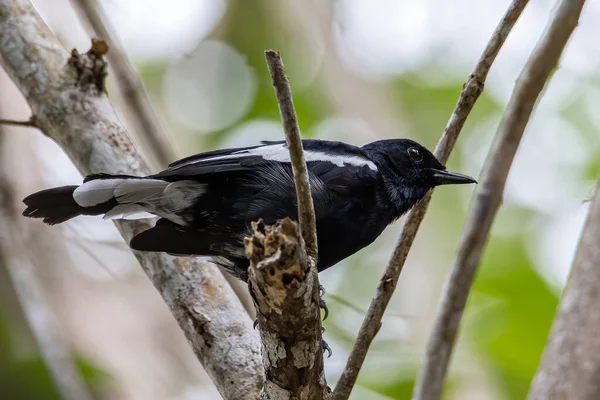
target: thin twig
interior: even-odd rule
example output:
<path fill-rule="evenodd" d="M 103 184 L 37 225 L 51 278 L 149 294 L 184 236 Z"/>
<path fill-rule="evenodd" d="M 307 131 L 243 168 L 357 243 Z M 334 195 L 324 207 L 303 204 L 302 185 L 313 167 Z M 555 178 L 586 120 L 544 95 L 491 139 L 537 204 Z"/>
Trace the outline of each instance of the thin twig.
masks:
<path fill-rule="evenodd" d="M 253 239 L 246 239 L 246 252 L 250 259 L 249 284 L 256 305 L 262 344 L 265 373 L 265 383 L 262 396 L 269 399 L 284 398 L 301 398 L 322 399 L 330 396 L 323 370 L 323 353 L 319 298 L 319 283 L 316 265 L 318 253 L 314 207 L 310 190 L 309 177 L 289 82 L 279 53 L 273 50 L 267 50 L 265 56 L 278 102 L 290 155 L 298 202 L 299 236 L 295 223 L 288 219 L 280 221 L 272 227 L 256 224 Z"/>
<path fill-rule="evenodd" d="M 355 383 L 372 341 L 379 330 L 384 313 L 397 285 L 402 269 L 419 227 L 424 217 L 431 197 L 431 192 L 409 213 L 401 233 L 400 238 L 382 278 L 379 283 L 375 296 L 370 305 L 366 316 L 359 331 L 358 336 L 343 372 L 333 394 L 334 400 L 344 400 L 348 398 Z M 483 53 L 465 85 L 447 125 L 436 147 L 435 155 L 442 163 L 446 162 L 461 130 L 477 99 L 482 92 L 486 78 L 493 62 L 525 6 L 529 0 L 514 0 L 494 32 Z"/>
<path fill-rule="evenodd" d="M 291 90 L 280 55 L 276 50 L 266 50 L 265 55 L 278 101 L 280 112 L 289 149 L 297 195 L 298 207 L 298 219 L 302 236 L 305 242 L 307 252 L 312 259 L 316 261 L 318 252 L 316 230 L 315 212 L 310 190 L 309 178 L 303 151 L 301 136 L 293 103 Z"/>
<path fill-rule="evenodd" d="M 516 82 L 512 95 L 499 126 L 497 134 L 483 168 L 480 181 L 459 244 L 449 278 L 445 284 L 440 301 L 440 305 L 428 346 L 424 365 L 422 367 L 413 396 L 414 400 L 436 400 L 440 398 L 447 369 L 464 309 L 480 259 L 496 214 L 501 204 L 505 184 L 515 155 L 538 98 L 553 70 L 557 66 L 563 51 L 578 22 L 585 0 L 562 0 L 558 9 L 549 26 L 529 58 Z"/>
<path fill-rule="evenodd" d="M 600 388 L 598 378 L 600 367 L 600 315 L 597 311 L 600 305 L 599 287 L 600 283 L 600 240 L 600 178 L 599 176 L 595 195 L 592 201 L 587 219 L 566 287 L 563 293 L 541 362 L 532 383 L 528 396 L 528 400 L 563 399 L 592 400 L 600 399 Z"/>
<path fill-rule="evenodd" d="M 33 118 L 32 118 L 28 120 L 16 120 L 4 119 L 0 119 L 0 125 L 10 125 L 15 126 L 26 127 L 37 128 L 37 126 Z"/>
<path fill-rule="evenodd" d="M 109 65 L 117 82 L 117 86 L 129 110 L 129 114 L 136 125 L 137 133 L 141 139 L 141 144 L 149 149 L 150 155 L 160 167 L 164 167 L 175 159 L 175 154 L 168 140 L 168 135 L 163 125 L 156 115 L 138 74 L 130 63 L 126 54 L 102 13 L 96 0 L 71 0 L 82 13 L 97 37 L 108 43 L 110 49 L 106 55 Z"/>

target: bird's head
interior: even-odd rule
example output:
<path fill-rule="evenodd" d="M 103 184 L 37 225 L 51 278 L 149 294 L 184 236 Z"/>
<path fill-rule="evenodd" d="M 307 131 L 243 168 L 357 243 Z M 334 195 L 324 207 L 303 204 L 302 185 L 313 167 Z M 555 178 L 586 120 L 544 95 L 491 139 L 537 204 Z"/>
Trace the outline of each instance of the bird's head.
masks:
<path fill-rule="evenodd" d="M 436 186 L 450 184 L 461 184 L 476 183 L 476 180 L 469 176 L 447 170 L 430 151 L 413 140 L 407 139 L 390 139 L 373 142 L 363 147 L 377 166 L 386 183 L 391 196 L 394 201 L 400 201 L 409 207 L 418 201 L 430 190 Z"/>

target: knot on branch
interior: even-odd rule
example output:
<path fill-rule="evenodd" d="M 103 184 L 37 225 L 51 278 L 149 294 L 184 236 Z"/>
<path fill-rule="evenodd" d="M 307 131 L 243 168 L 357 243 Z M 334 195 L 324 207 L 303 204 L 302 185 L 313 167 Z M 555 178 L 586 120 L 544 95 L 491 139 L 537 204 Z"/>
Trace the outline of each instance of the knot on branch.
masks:
<path fill-rule="evenodd" d="M 76 49 L 72 49 L 71 56 L 68 61 L 68 65 L 72 67 L 76 71 L 78 84 L 84 91 L 91 90 L 95 91 L 97 96 L 106 92 L 105 80 L 107 75 L 107 64 L 103 57 L 108 52 L 109 46 L 102 40 L 96 39 L 92 39 L 92 44 L 90 49 L 84 54 L 80 54 Z"/>
<path fill-rule="evenodd" d="M 297 224 L 288 218 L 286 218 L 269 227 L 261 220 L 252 223 L 253 236 L 245 238 L 246 257 L 250 260 L 249 276 L 251 281 L 256 283 L 252 290 L 259 292 L 257 297 L 253 292 L 261 313 L 269 313 L 274 311 L 280 314 L 284 303 L 291 294 L 292 298 L 302 297 L 302 293 L 297 293 L 307 275 L 306 255 L 301 242 L 301 238 Z"/>

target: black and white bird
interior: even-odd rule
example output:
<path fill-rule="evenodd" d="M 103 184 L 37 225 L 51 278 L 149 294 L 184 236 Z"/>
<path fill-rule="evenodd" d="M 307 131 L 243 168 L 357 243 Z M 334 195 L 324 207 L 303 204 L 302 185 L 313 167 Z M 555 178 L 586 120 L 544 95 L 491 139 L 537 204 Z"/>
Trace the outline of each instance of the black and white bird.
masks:
<path fill-rule="evenodd" d="M 212 256 L 222 267 L 243 280 L 247 278 L 248 261 L 245 256 L 243 239 L 250 234 L 250 223 L 262 218 L 267 225 L 285 217 L 297 219 L 297 204 L 289 153 L 286 142 L 264 142 L 256 146 L 211 151 L 191 156 L 175 162 L 162 172 L 144 177 L 121 175 L 96 174 L 86 177 L 82 185 L 58 187 L 37 192 L 23 199 L 27 207 L 23 215 L 34 218 L 42 218 L 46 224 L 58 224 L 80 215 L 104 215 L 104 219 L 132 219 L 160 217 L 154 227 L 139 234 L 129 244 L 135 250 L 161 252 L 182 255 Z M 302 141 L 307 164 L 316 216 L 319 255 L 318 270 L 323 271 L 373 242 L 386 227 L 406 212 L 437 185 L 475 183 L 474 178 L 447 170 L 426 148 L 409 139 L 391 139 L 378 141 L 359 147 L 340 142 L 313 140 Z"/>

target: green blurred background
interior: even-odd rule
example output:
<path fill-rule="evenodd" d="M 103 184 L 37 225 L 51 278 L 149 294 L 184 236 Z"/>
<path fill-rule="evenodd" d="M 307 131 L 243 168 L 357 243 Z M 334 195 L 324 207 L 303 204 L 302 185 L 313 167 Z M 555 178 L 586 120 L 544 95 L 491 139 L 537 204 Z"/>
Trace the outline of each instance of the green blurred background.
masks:
<path fill-rule="evenodd" d="M 510 1 L 504 0 L 229 0 L 99 0 L 99 4 L 139 73 L 178 157 L 221 147 L 250 144 L 283 137 L 277 107 L 263 56 L 264 49 L 280 49 L 290 78 L 303 137 L 341 140 L 360 145 L 380 138 L 409 137 L 433 149 L 451 113 L 463 84 Z M 503 204 L 487 246 L 469 302 L 445 392 L 445 399 L 523 399 L 535 372 L 568 271 L 598 170 L 600 78 L 599 3 L 589 2 L 579 26 L 530 123 L 510 176 Z M 35 267 L 50 309 L 94 396 L 99 399 L 211 399 L 219 396 L 192 355 L 176 325 L 111 224 L 84 217 L 57 229 L 34 224 L 30 240 L 51 240 L 51 249 Z M 461 186 L 438 189 L 410 255 L 397 290 L 362 371 L 352 399 L 409 399 L 436 309 L 437 300 L 463 226 L 473 187 Z M 552 13 L 554 1 L 532 0 L 492 68 L 486 89 L 469 118 L 448 164 L 451 169 L 477 177 L 517 76 Z M 331 313 L 324 336 L 333 349 L 333 356 L 325 362 L 330 386 L 338 379 L 378 280 L 397 240 L 400 223 L 394 224 L 371 246 L 321 275 Z M 57 393 L 3 267 L 0 332 L 0 399 L 56 399 Z M 23 183 L 15 189 L 15 197 L 50 186 L 76 183 L 81 178 L 55 144 L 33 131 L 16 135 L 5 129 L 3 151 L 36 161 L 31 172 L 10 167 Z M 88 49 L 89 37 L 67 0 L 38 0 L 33 2 L 67 48 Z M 28 116 L 27 108 L 3 75 L 1 116 Z M 108 90 L 126 123 L 131 119 L 111 79 Z M 129 129 L 143 151 L 144 133 Z"/>

